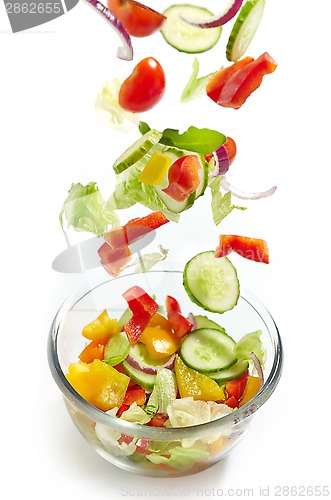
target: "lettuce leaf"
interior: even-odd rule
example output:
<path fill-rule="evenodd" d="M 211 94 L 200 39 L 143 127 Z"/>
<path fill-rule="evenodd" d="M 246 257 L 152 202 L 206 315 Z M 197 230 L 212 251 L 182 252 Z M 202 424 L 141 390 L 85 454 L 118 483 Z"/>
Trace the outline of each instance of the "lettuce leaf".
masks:
<path fill-rule="evenodd" d="M 90 232 L 99 237 L 107 230 L 109 224 L 115 225 L 118 224 L 119 220 L 115 212 L 106 208 L 104 197 L 101 194 L 97 185 L 94 181 L 84 186 L 80 183 L 72 184 L 67 197 L 64 202 L 59 216 L 62 229 L 64 224 L 63 217 L 65 216 L 68 227 L 72 227 L 77 231 L 86 232 Z"/>
<path fill-rule="evenodd" d="M 174 147 L 188 151 L 203 154 L 209 154 L 213 152 L 226 142 L 226 136 L 218 131 L 206 128 L 198 128 L 194 126 L 190 126 L 186 131 L 181 134 L 180 135 L 179 130 L 167 128 L 162 133 L 162 137 L 158 143 Z M 149 125 L 145 122 L 139 122 L 139 129 L 142 135 L 148 132 L 150 129 Z"/>
<path fill-rule="evenodd" d="M 157 193 L 153 186 L 143 183 L 139 181 L 140 175 L 149 159 L 155 150 L 153 147 L 152 151 L 148 153 L 140 160 L 122 174 L 118 176 L 118 183 L 109 199 L 107 201 L 105 205 L 106 210 L 110 212 L 119 209 L 125 209 L 139 203 L 154 211 L 161 210 L 168 219 L 177 222 L 179 219 L 179 214 L 169 211 L 168 209 Z"/>
<path fill-rule="evenodd" d="M 151 419 L 143 409 L 134 402 L 127 410 L 123 412 L 120 418 L 123 420 L 133 423 L 143 424 L 147 424 Z"/>
<path fill-rule="evenodd" d="M 197 78 L 199 71 L 199 62 L 197 58 L 195 58 L 192 65 L 193 71 L 188 82 L 187 83 L 182 93 L 180 101 L 183 103 L 201 97 L 206 94 L 206 87 L 208 79 L 213 73 L 207 75 L 199 78 Z"/>
<path fill-rule="evenodd" d="M 231 194 L 232 193 L 228 192 L 223 195 L 220 190 L 221 185 L 220 182 L 220 176 L 213 178 L 209 180 L 209 186 L 211 189 L 212 200 L 211 203 L 212 214 L 215 225 L 217 225 L 228 215 L 235 209 L 242 210 L 246 210 L 246 207 L 236 206 L 238 205 L 232 205 Z"/>
<path fill-rule="evenodd" d="M 175 468 L 181 470 L 185 470 L 189 469 L 196 463 L 203 460 L 209 456 L 209 452 L 203 449 L 195 448 L 184 448 L 180 446 L 177 446 L 166 452 L 171 456 L 165 456 L 155 453 L 147 454 L 146 458 L 155 464 L 164 464 Z"/>
<path fill-rule="evenodd" d="M 261 340 L 262 330 L 258 330 L 244 335 L 236 344 L 234 350 L 236 357 L 240 360 L 247 360 L 251 361 L 250 353 L 252 352 L 256 355 L 260 362 L 262 366 L 265 364 L 266 358 L 266 353 L 265 349 Z"/>
<path fill-rule="evenodd" d="M 126 131 L 130 129 L 129 122 L 137 126 L 139 122 L 139 115 L 136 113 L 131 113 L 126 111 L 119 105 L 118 98 L 119 90 L 121 85 L 121 81 L 115 78 L 106 82 L 105 86 L 102 89 L 97 95 L 95 106 L 97 113 L 98 120 L 102 123 L 112 128 Z"/>

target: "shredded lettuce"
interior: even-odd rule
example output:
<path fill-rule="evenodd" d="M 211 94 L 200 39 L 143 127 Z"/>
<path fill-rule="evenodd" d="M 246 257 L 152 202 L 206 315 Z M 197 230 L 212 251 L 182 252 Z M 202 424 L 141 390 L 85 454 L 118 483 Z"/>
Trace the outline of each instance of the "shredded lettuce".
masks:
<path fill-rule="evenodd" d="M 168 427 L 180 427 L 193 426 L 212 421 L 222 417 L 234 411 L 225 404 L 208 401 L 194 400 L 192 396 L 184 398 L 174 400 L 168 407 L 169 422 Z M 215 434 L 198 440 L 192 439 L 182 439 L 182 447 L 191 447 L 195 442 L 206 443 L 211 443 L 220 438 L 221 434 Z"/>
<path fill-rule="evenodd" d="M 184 448 L 180 446 L 175 447 L 170 449 L 166 454 L 170 456 L 165 456 L 155 453 L 147 454 L 146 458 L 155 464 L 164 464 L 175 468 L 181 470 L 185 470 L 189 469 L 196 463 L 203 460 L 209 456 L 209 452 L 203 449 L 195 448 Z"/>
<path fill-rule="evenodd" d="M 151 419 L 143 409 L 135 402 L 130 405 L 130 406 L 127 410 L 123 412 L 120 418 L 126 421 L 133 423 L 143 424 L 147 424 Z"/>
<path fill-rule="evenodd" d="M 154 252 L 150 253 L 142 254 L 136 259 L 128 264 L 125 268 L 135 266 L 134 272 L 139 273 L 147 272 L 154 267 L 157 263 L 162 261 L 166 259 L 169 252 L 170 251 L 165 249 L 160 245 L 158 245 L 160 252 Z"/>
<path fill-rule="evenodd" d="M 115 79 L 108 80 L 103 88 L 97 95 L 95 106 L 97 113 L 98 120 L 109 127 L 125 131 L 130 129 L 130 122 L 137 126 L 139 122 L 139 115 L 136 113 L 131 113 L 126 111 L 119 105 L 118 98 L 119 90 L 122 82 L 118 79 L 114 78 Z"/>
<path fill-rule="evenodd" d="M 130 443 L 120 442 L 122 434 L 112 429 L 108 426 L 101 424 L 97 422 L 95 428 L 96 435 L 106 449 L 112 453 L 114 452 L 118 455 L 122 455 L 127 456 L 131 455 L 135 452 L 136 448 L 136 443 L 137 439 L 132 440 Z M 106 412 L 109 415 L 115 417 L 118 410 L 118 408 L 116 407 Z"/>
<path fill-rule="evenodd" d="M 260 362 L 262 366 L 265 364 L 266 358 L 266 353 L 265 349 L 261 340 L 262 330 L 258 330 L 244 335 L 236 344 L 234 350 L 236 357 L 240 360 L 247 360 L 251 361 L 250 353 L 252 352 L 256 355 Z"/>
<path fill-rule="evenodd" d="M 162 211 L 165 216 L 170 220 L 177 222 L 179 219 L 179 214 L 171 212 L 166 206 L 159 196 L 153 186 L 140 182 L 139 179 L 142 171 L 150 157 L 156 149 L 152 148 L 152 151 L 148 153 L 131 167 L 124 172 L 122 176 L 118 176 L 120 182 L 116 185 L 115 189 L 105 205 L 106 210 L 111 212 L 117 209 L 125 209 L 139 203 L 154 211 Z"/>
<path fill-rule="evenodd" d="M 199 78 L 197 78 L 199 71 L 199 62 L 197 58 L 195 58 L 192 65 L 193 71 L 188 82 L 185 87 L 182 93 L 180 101 L 183 103 L 201 97 L 206 94 L 206 85 L 208 79 L 213 73 L 207 75 Z"/>
<path fill-rule="evenodd" d="M 72 184 L 67 197 L 64 202 L 59 216 L 62 229 L 63 229 L 63 216 L 65 216 L 68 226 L 73 228 L 77 231 L 90 232 L 99 237 L 107 230 L 109 224 L 116 225 L 119 219 L 114 211 L 107 209 L 104 198 L 101 194 L 97 185 L 94 181 L 84 186 L 80 183 Z"/>
<path fill-rule="evenodd" d="M 223 195 L 220 190 L 221 184 L 221 180 L 220 175 L 209 180 L 209 186 L 211 189 L 212 200 L 211 203 L 212 214 L 215 225 L 218 225 L 225 217 L 231 213 L 233 209 L 246 210 L 246 207 L 236 206 L 238 205 L 232 205 L 231 200 L 231 194 L 232 193 L 228 192 Z"/>

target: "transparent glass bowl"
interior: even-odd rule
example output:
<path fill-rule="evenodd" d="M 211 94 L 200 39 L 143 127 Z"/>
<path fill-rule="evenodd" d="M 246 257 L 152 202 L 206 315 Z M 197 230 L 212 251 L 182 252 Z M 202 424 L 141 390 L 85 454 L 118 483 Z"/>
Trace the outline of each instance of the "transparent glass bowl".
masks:
<path fill-rule="evenodd" d="M 242 290 L 238 303 L 234 309 L 223 314 L 210 313 L 201 309 L 189 300 L 182 283 L 183 276 L 181 271 L 163 271 L 136 273 L 108 279 L 96 284 L 87 284 L 70 296 L 63 304 L 56 315 L 52 324 L 49 338 L 48 355 L 50 370 L 62 394 L 69 413 L 79 431 L 100 456 L 116 466 L 131 472 L 152 476 L 177 476 L 191 474 L 207 468 L 224 458 L 243 437 L 248 429 L 257 411 L 270 397 L 278 384 L 281 374 L 283 359 L 281 340 L 276 324 L 264 306 L 246 291 Z M 224 327 L 229 335 L 238 340 L 245 334 L 258 330 L 262 331 L 262 340 L 267 352 L 267 360 L 264 370 L 265 382 L 259 392 L 247 403 L 233 412 L 217 420 L 196 426 L 177 428 L 161 428 L 130 423 L 107 414 L 89 404 L 72 388 L 65 377 L 70 363 L 77 360 L 78 354 L 83 350 L 86 341 L 81 334 L 82 328 L 106 308 L 110 316 L 119 318 L 127 305 L 121 294 L 133 285 L 139 285 L 148 293 L 155 296 L 158 303 L 163 305 L 166 295 L 173 295 L 179 302 L 183 312 L 206 315 Z M 179 452 L 183 447 L 185 458 L 188 453 L 187 446 L 204 450 L 203 459 L 191 464 L 185 459 L 174 468 L 151 462 L 142 450 L 147 447 L 162 456 L 162 451 L 169 442 L 179 447 Z M 133 437 L 136 444 L 127 447 L 119 446 L 124 437 L 129 443 Z"/>

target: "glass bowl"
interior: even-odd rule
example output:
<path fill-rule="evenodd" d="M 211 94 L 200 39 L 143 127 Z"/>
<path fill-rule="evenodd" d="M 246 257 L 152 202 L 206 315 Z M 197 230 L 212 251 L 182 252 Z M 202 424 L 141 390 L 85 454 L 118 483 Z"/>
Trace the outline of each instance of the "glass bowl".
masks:
<path fill-rule="evenodd" d="M 190 474 L 206 469 L 224 458 L 244 436 L 260 407 L 270 398 L 278 383 L 281 375 L 283 358 L 281 341 L 277 327 L 271 315 L 261 303 L 247 291 L 242 290 L 237 304 L 232 310 L 222 314 L 209 313 L 191 302 L 184 289 L 182 272 L 163 270 L 129 274 L 105 280 L 104 275 L 99 283 L 87 284 L 70 296 L 61 306 L 52 323 L 49 339 L 48 354 L 50 370 L 62 394 L 69 413 L 79 431 L 99 455 L 114 465 L 130 472 L 151 476 L 178 476 Z M 108 414 L 94 407 L 85 400 L 74 390 L 65 377 L 70 363 L 77 360 L 77 355 L 85 348 L 86 340 L 81 334 L 82 328 L 107 308 L 110 317 L 119 318 L 127 306 L 121 294 L 134 285 L 138 285 L 151 295 L 155 296 L 158 304 L 164 304 L 166 295 L 171 295 L 177 299 L 183 312 L 206 315 L 224 327 L 229 335 L 238 341 L 244 334 L 259 330 L 263 331 L 261 338 L 268 354 L 264 370 L 264 384 L 257 394 L 248 402 L 238 409 L 214 421 L 193 426 L 172 428 L 155 427 L 131 423 Z M 176 465 L 169 467 L 164 461 L 164 451 L 170 443 L 176 448 Z M 122 446 L 123 439 L 132 445 Z M 151 451 L 154 458 L 151 462 Z"/>

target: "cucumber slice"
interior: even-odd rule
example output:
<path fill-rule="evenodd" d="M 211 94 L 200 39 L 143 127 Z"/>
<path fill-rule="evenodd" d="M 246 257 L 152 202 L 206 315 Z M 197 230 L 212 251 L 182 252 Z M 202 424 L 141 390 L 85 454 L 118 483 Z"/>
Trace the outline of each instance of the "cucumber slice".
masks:
<path fill-rule="evenodd" d="M 229 336 L 218 329 L 203 328 L 194 331 L 187 335 L 182 342 L 180 349 L 180 356 L 186 365 L 202 373 L 215 372 L 229 367 L 236 363 L 237 359 L 234 353 L 235 341 Z"/>
<path fill-rule="evenodd" d="M 216 44 L 220 37 L 222 29 L 221 27 L 206 29 L 195 27 L 181 20 L 179 16 L 181 14 L 193 19 L 210 19 L 213 15 L 210 11 L 204 8 L 186 4 L 174 5 L 165 10 L 163 14 L 167 18 L 161 30 L 161 32 L 167 43 L 179 51 L 189 53 L 199 53 L 204 52 L 210 49 Z"/>
<path fill-rule="evenodd" d="M 146 153 L 151 150 L 153 146 L 159 142 L 163 134 L 154 129 L 152 129 L 145 134 L 141 137 L 122 154 L 114 163 L 113 168 L 116 174 L 119 174 L 127 169 L 143 158 Z"/>
<path fill-rule="evenodd" d="M 198 316 L 195 316 L 196 325 L 196 329 L 207 328 L 218 329 L 222 331 L 224 333 L 226 333 L 224 328 L 219 325 L 215 322 L 211 320 L 205 316 L 200 315 L 196 315 Z"/>
<path fill-rule="evenodd" d="M 148 374 L 142 371 L 135 368 L 134 368 L 125 361 L 123 361 L 122 364 L 123 368 L 127 375 L 144 389 L 148 392 L 152 392 L 155 383 L 156 375 L 150 374 Z"/>
<path fill-rule="evenodd" d="M 247 371 L 249 367 L 248 361 L 238 361 L 229 368 L 221 370 L 216 372 L 208 373 L 208 376 L 214 380 L 220 385 L 223 385 L 226 381 L 236 379 L 243 375 Z"/>
<path fill-rule="evenodd" d="M 207 251 L 196 255 L 185 266 L 183 274 L 183 284 L 186 291 L 191 300 L 202 308 L 211 312 L 222 313 L 233 308 L 237 303 L 240 293 L 240 287 L 236 269 L 227 257 L 215 258 L 214 251 Z"/>
<path fill-rule="evenodd" d="M 231 31 L 226 48 L 226 57 L 229 61 L 236 62 L 245 53 L 255 34 L 260 23 L 263 13 L 265 4 L 265 0 L 248 0 L 241 9 Z"/>

